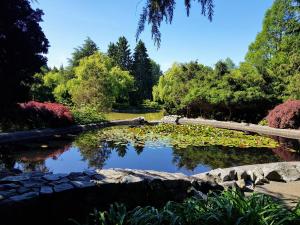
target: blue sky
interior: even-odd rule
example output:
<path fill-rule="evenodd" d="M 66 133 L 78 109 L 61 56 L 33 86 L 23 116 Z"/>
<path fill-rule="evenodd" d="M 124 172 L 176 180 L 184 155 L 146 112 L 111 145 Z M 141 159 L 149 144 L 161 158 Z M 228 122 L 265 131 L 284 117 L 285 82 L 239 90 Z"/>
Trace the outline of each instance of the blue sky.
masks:
<path fill-rule="evenodd" d="M 219 59 L 232 58 L 236 64 L 243 61 L 249 45 L 255 38 L 256 34 L 261 30 L 263 18 L 266 10 L 271 7 L 273 0 L 215 0 L 215 14 L 212 22 L 210 22 L 204 17 L 200 15 L 200 4 L 194 3 L 189 17 L 187 17 L 184 9 L 183 0 L 177 0 L 173 23 L 170 25 L 163 24 L 161 28 L 162 36 L 162 41 L 161 46 L 158 50 L 153 44 L 149 27 L 148 26 L 140 38 L 145 42 L 150 57 L 160 64 L 163 70 L 167 69 L 175 62 L 187 62 L 192 60 L 196 60 L 206 65 L 213 66 Z M 132 49 L 135 47 L 135 34 L 139 15 L 144 4 L 145 0 L 38 0 L 33 6 L 41 9 L 45 12 L 44 21 L 41 25 L 51 45 L 48 55 L 48 66 L 55 66 L 66 65 L 69 58 L 74 48 L 82 44 L 84 40 L 88 36 L 97 43 L 101 51 L 105 52 L 109 43 L 117 41 L 118 37 L 125 36 L 128 40 Z"/>

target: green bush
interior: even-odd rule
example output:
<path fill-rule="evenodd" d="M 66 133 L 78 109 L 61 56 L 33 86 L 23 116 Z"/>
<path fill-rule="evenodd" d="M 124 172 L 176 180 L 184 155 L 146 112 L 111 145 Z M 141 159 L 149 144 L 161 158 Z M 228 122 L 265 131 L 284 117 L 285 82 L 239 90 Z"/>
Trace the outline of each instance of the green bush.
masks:
<path fill-rule="evenodd" d="M 83 124 L 98 123 L 104 121 L 105 119 L 104 115 L 95 108 L 85 106 L 87 107 L 75 108 L 74 108 L 71 110 L 76 124 Z"/>
<path fill-rule="evenodd" d="M 137 207 L 129 212 L 124 205 L 116 204 L 112 205 L 108 211 L 100 212 L 95 210 L 90 219 L 89 225 L 111 225 L 115 224 L 122 225 L 164 225 L 168 224 L 179 225 L 193 225 L 197 224 L 208 225 L 230 225 L 234 224 L 245 225 L 269 225 L 299 224 L 300 220 L 300 204 L 294 210 L 289 210 L 285 208 L 278 202 L 268 196 L 256 193 L 248 197 L 244 197 L 243 194 L 237 191 L 225 191 L 219 195 L 215 194 L 210 194 L 206 200 L 193 198 L 188 199 L 182 203 L 168 202 L 161 210 L 151 206 L 141 207 Z"/>
<path fill-rule="evenodd" d="M 148 99 L 147 99 L 143 101 L 143 108 L 150 109 L 158 110 L 161 109 L 161 105 L 157 102 L 152 101 Z"/>

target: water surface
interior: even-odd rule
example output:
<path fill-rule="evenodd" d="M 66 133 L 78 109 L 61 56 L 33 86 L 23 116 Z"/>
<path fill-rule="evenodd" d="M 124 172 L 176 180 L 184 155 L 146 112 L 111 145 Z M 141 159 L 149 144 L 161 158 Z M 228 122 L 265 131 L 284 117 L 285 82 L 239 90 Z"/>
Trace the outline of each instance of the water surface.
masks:
<path fill-rule="evenodd" d="M 69 135 L 62 137 L 57 136 L 51 139 L 10 145 L 0 146 L 0 169 L 11 169 L 16 168 L 25 171 L 47 171 L 57 173 L 66 173 L 98 168 L 124 168 L 153 170 L 169 172 L 180 172 L 189 175 L 208 171 L 212 169 L 250 164 L 300 160 L 299 154 L 295 152 L 287 151 L 285 147 L 281 146 L 274 149 L 264 148 L 244 148 L 217 146 L 207 146 L 203 147 L 189 146 L 185 148 L 181 148 L 171 145 L 162 140 L 150 141 L 146 142 L 143 146 L 135 145 L 131 143 L 115 143 L 111 141 L 99 141 L 96 146 L 87 141 L 82 141 L 85 137 L 85 133 L 77 136 Z"/>

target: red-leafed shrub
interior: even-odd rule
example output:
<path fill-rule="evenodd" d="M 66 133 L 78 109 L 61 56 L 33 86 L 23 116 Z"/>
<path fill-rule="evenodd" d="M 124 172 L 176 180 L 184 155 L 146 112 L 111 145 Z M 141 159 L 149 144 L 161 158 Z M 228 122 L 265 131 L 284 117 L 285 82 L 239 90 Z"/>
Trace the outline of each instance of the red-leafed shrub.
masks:
<path fill-rule="evenodd" d="M 20 110 L 19 109 L 20 116 L 22 119 L 26 121 L 26 123 L 33 127 L 57 127 L 66 126 L 70 125 L 74 123 L 74 120 L 72 114 L 69 109 L 65 106 L 61 104 L 55 103 L 51 103 L 47 102 L 43 103 L 34 101 L 32 101 L 25 103 L 21 103 L 19 104 Z"/>
<path fill-rule="evenodd" d="M 267 117 L 268 124 L 270 127 L 279 128 L 286 128 L 299 129 L 300 127 L 300 100 L 289 100 L 277 106 L 272 110 L 269 113 Z"/>

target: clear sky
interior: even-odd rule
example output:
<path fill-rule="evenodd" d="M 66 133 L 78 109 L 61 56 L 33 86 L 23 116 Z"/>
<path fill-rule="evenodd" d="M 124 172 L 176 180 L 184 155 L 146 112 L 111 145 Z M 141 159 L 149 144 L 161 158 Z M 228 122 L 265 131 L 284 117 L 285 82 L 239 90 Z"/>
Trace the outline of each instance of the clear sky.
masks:
<path fill-rule="evenodd" d="M 215 0 L 215 14 L 212 22 L 200 15 L 200 5 L 194 2 L 191 12 L 190 17 L 186 17 L 183 0 L 177 0 L 173 23 L 170 25 L 163 24 L 161 28 L 162 36 L 162 41 L 161 46 L 158 50 L 152 41 L 149 26 L 141 36 L 141 39 L 145 42 L 150 57 L 160 64 L 163 70 L 167 69 L 175 62 L 187 62 L 192 60 L 196 60 L 206 65 L 213 66 L 219 59 L 232 58 L 235 63 L 243 61 L 246 52 L 250 43 L 254 40 L 256 35 L 262 29 L 262 23 L 265 12 L 272 4 L 274 0 Z M 48 66 L 55 66 L 66 65 L 69 58 L 74 48 L 82 44 L 85 38 L 89 37 L 97 43 L 101 51 L 105 52 L 109 43 L 117 41 L 118 37 L 125 36 L 128 40 L 132 49 L 135 47 L 135 34 L 140 13 L 145 1 L 146 0 L 38 0 L 33 6 L 41 9 L 45 12 L 44 21 L 41 25 L 51 45 L 48 55 Z"/>

